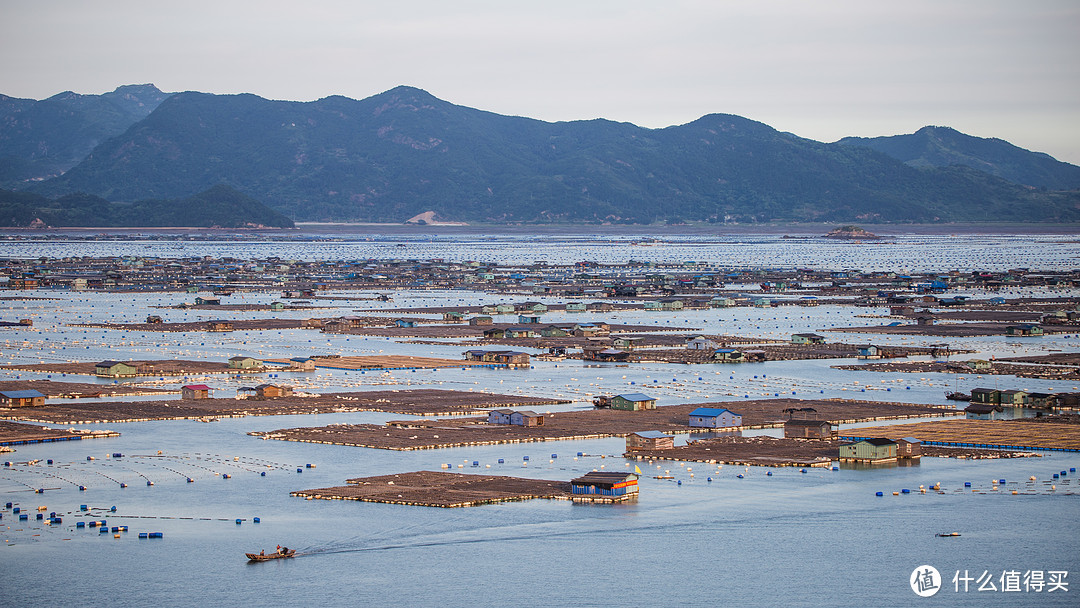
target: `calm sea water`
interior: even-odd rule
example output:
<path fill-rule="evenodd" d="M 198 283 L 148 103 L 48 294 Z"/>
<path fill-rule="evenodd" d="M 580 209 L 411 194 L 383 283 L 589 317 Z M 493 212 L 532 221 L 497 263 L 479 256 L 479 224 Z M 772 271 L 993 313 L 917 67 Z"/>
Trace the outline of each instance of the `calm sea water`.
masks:
<path fill-rule="evenodd" d="M 1075 236 L 982 234 L 952 235 L 897 234 L 876 242 L 850 242 L 821 239 L 786 239 L 781 235 L 737 235 L 693 236 L 611 235 L 601 233 L 548 235 L 499 234 L 448 236 L 413 234 L 379 235 L 323 235 L 315 242 L 298 235 L 295 240 L 229 241 L 96 240 L 0 241 L 0 257 L 60 257 L 71 254 L 97 256 L 127 255 L 172 258 L 212 255 L 216 257 L 257 258 L 276 257 L 301 260 L 423 259 L 472 260 L 505 264 L 528 264 L 541 259 L 555 264 L 582 261 L 621 263 L 633 260 L 672 263 L 703 261 L 726 268 L 859 268 L 870 271 L 925 272 L 956 270 L 1003 270 L 1020 267 L 1054 270 L 1080 268 L 1080 241 Z"/>
<path fill-rule="evenodd" d="M 668 462 L 649 465 L 623 460 L 621 439 L 399 452 L 258 440 L 245 433 L 285 427 L 402 419 L 398 414 L 360 413 L 227 419 L 211 424 L 177 421 L 98 425 L 123 432 L 121 438 L 20 447 L 0 473 L 0 497 L 30 511 L 30 522 L 19 522 L 8 509 L 0 522 L 0 604 L 5 606 L 296 605 L 488 606 L 521 605 L 598 606 L 837 605 L 1077 606 L 1080 589 L 1080 501 L 1075 473 L 1049 492 L 1050 475 L 1080 465 L 1080 454 L 973 462 L 927 458 L 919 466 L 831 470 L 765 469 Z M 182 251 L 167 243 L 0 243 L 0 256 L 34 257 L 92 254 L 266 256 L 324 259 L 383 257 L 573 261 L 580 259 L 693 259 L 735 265 L 885 268 L 907 259 L 912 269 L 1075 267 L 1077 246 L 1052 237 L 997 237 L 925 238 L 868 248 L 832 243 L 801 246 L 770 237 L 704 241 L 701 237 L 659 247 L 547 237 L 527 241 L 498 237 L 435 241 L 324 243 L 184 243 Z M 771 396 L 844 397 L 942 404 L 944 391 L 985 387 L 1072 390 L 1061 383 L 997 376 L 874 374 L 830 369 L 835 360 L 718 367 L 645 365 L 588 367 L 580 362 L 538 363 L 531 370 L 438 371 L 367 374 L 322 371 L 312 376 L 278 376 L 313 392 L 424 387 L 570 397 L 575 402 L 552 409 L 584 409 L 591 393 L 648 390 L 662 405 Z M 34 328 L 4 330 L 0 359 L 5 363 L 116 359 L 395 353 L 460 358 L 461 345 L 422 345 L 297 331 L 175 335 L 74 328 L 66 324 L 86 320 L 139 321 L 151 312 L 171 321 L 210 317 L 201 312 L 151 308 L 190 299 L 180 294 L 41 293 L 59 301 L 0 301 L 0 317 L 34 317 Z M 444 463 L 456 470 L 565 480 L 592 470 L 643 470 L 640 499 L 631 505 L 585 506 L 559 501 L 534 501 L 449 510 L 340 501 L 308 501 L 288 496 L 291 490 L 338 485 L 351 477 L 440 468 Z M 693 311 L 678 319 L 639 312 L 588 318 L 784 338 L 793 332 L 881 322 L 855 315 L 884 311 L 822 308 Z M 957 570 L 999 579 L 1004 571 L 1068 571 L 1068 592 L 953 591 L 952 577 Z M 1079 350 L 1080 339 L 1072 335 L 1021 339 L 960 339 L 949 343 L 979 351 L 980 356 Z M 464 292 L 399 292 L 386 307 L 485 302 L 493 297 Z M 946 580 L 934 598 L 919 599 L 907 584 L 914 567 L 934 565 Z M 303 556 L 274 563 L 248 564 L 241 554 L 278 545 L 299 549 Z M 846 340 L 919 345 L 939 338 L 831 334 Z M 253 378 L 200 377 L 227 397 Z M 119 539 L 73 523 L 92 519 L 131 528 Z M 61 526 L 42 526 L 32 519 L 41 505 L 65 518 Z M 297 316 L 349 314 L 358 303 L 339 301 L 330 309 Z M 555 322 L 586 317 L 559 313 L 544 318 Z M 138 540 L 143 532 L 163 532 L 162 540 Z M 3 379 L 47 376 L 9 371 Z M 277 293 L 243 296 L 268 303 Z M 954 531 L 963 536 L 937 539 L 934 533 Z M 945 494 L 917 490 L 937 483 Z M 990 481 L 1005 478 L 1006 485 L 994 492 Z M 653 479 L 668 470 L 675 480 Z"/>

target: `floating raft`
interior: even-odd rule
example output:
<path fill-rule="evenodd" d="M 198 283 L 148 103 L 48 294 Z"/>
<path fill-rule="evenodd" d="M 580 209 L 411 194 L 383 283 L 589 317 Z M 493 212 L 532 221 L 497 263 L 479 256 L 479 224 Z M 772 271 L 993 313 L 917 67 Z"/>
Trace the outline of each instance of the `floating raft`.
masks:
<path fill-rule="evenodd" d="M 840 441 L 759 436 L 755 437 L 723 437 L 698 440 L 683 446 L 661 450 L 636 450 L 623 456 L 643 460 L 661 460 L 686 461 L 743 466 L 798 467 L 829 467 L 838 454 Z"/>
<path fill-rule="evenodd" d="M 1032 422 L 1025 420 L 963 420 L 938 421 L 878 427 L 851 429 L 840 439 L 855 440 L 873 437 L 883 437 L 894 439 L 911 436 L 920 439 L 924 445 L 984 449 L 1032 450 L 1080 452 L 1080 425 L 1054 423 Z"/>
<path fill-rule="evenodd" d="M 221 398 L 160 401 L 69 402 L 0 411 L 20 420 L 59 424 L 80 424 L 130 422 L 134 421 L 218 418 L 270 415 L 293 415 L 335 412 L 376 411 L 415 415 L 446 415 L 461 414 L 483 408 L 550 405 L 568 401 L 533 397 L 435 389 L 336 393 L 313 397 L 297 396 L 268 399 L 245 399 Z"/>
<path fill-rule="evenodd" d="M 130 376 L 116 376 L 116 378 L 127 377 L 191 376 L 209 374 L 261 373 L 267 370 L 260 369 L 234 369 L 229 367 L 227 362 L 183 360 L 128 360 L 122 361 L 137 369 L 136 373 Z M 64 363 L 49 363 L 6 365 L 0 366 L 1 370 L 72 374 L 97 376 L 95 362 L 66 362 Z M 102 386 L 103 390 L 111 388 Z M 103 376 L 110 379 L 114 376 Z"/>
<path fill-rule="evenodd" d="M 248 434 L 269 439 L 405 451 L 442 448 L 619 437 L 643 430 L 657 430 L 668 433 L 706 432 L 710 429 L 689 427 L 689 412 L 700 407 L 718 405 L 712 402 L 686 405 L 666 406 L 644 411 L 597 410 L 545 413 L 543 426 L 529 427 L 487 423 L 487 418 L 442 419 L 433 421 L 419 420 L 390 422 L 385 425 L 362 424 L 282 429 Z M 784 408 L 813 406 L 823 419 L 838 423 L 847 423 L 929 417 L 956 416 L 956 409 L 919 405 L 830 399 L 824 400 L 772 399 L 719 404 L 737 410 L 743 417 L 744 427 L 723 429 L 727 431 L 751 428 L 770 428 L 783 426 Z"/>
<path fill-rule="evenodd" d="M 5 421 L 0 421 L 0 446 L 20 445 L 64 441 L 111 437 L 119 437 L 120 433 L 112 431 L 97 430 L 84 432 L 66 429 L 53 429 L 36 425 Z"/>
<path fill-rule="evenodd" d="M 50 399 L 61 398 L 98 398 L 106 396 L 137 396 L 171 394 L 179 393 L 179 390 L 172 390 L 148 388 L 118 384 L 110 385 L 90 383 L 70 382 L 63 382 L 46 380 L 0 381 L 0 391 L 37 390 Z"/>
<path fill-rule="evenodd" d="M 826 328 L 821 331 L 862 333 L 865 334 L 890 334 L 951 337 L 1005 336 L 1007 327 L 1016 323 L 1000 322 L 970 322 L 966 323 L 936 323 L 932 325 L 919 325 L 915 323 L 896 325 L 857 327 Z M 1065 325 L 1059 326 L 1047 325 L 1042 328 L 1046 334 L 1057 333 L 1071 333 L 1075 331 L 1073 327 Z"/>
<path fill-rule="evenodd" d="M 506 367 L 506 364 L 495 364 L 483 362 L 475 362 L 458 359 L 450 359 L 393 355 L 383 356 L 346 356 L 331 358 L 314 358 L 316 369 L 329 369 L 351 371 L 377 371 L 452 368 L 466 368 L 479 367 L 483 368 Z M 290 359 L 268 359 L 263 362 L 285 366 L 290 363 Z"/>
<path fill-rule="evenodd" d="M 1067 380 L 1080 379 L 1080 371 L 1075 366 L 1020 364 L 1004 363 L 999 359 L 993 361 L 989 368 L 975 370 L 960 362 L 930 361 L 913 361 L 876 363 L 861 365 L 843 365 L 833 366 L 834 369 L 896 373 L 947 373 L 969 375 L 1013 375 L 1019 377 L 1058 380 Z"/>
<path fill-rule="evenodd" d="M 551 499 L 571 500 L 581 496 L 573 496 L 570 482 L 531 479 L 503 476 L 477 475 L 429 471 L 407 473 L 345 480 L 348 485 L 291 492 L 291 496 L 330 500 L 350 500 L 391 504 L 448 508 L 465 507 L 542 498 Z"/>

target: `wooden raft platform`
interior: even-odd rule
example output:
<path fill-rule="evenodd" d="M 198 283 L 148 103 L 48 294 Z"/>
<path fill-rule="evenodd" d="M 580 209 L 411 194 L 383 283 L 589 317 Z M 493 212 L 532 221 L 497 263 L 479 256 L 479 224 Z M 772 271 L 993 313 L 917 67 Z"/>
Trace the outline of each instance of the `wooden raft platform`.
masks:
<path fill-rule="evenodd" d="M 888 334 L 957 337 L 991 336 L 995 335 L 1006 336 L 1006 327 L 1014 323 L 976 322 L 969 323 L 943 323 L 931 325 L 920 325 L 913 323 L 909 324 L 859 327 L 826 328 L 821 331 L 877 334 Z M 1059 333 L 1071 333 L 1075 331 L 1075 327 L 1067 326 L 1044 325 L 1043 329 L 1046 334 Z"/>
<path fill-rule="evenodd" d="M 837 343 L 817 345 L 794 345 L 786 344 L 759 344 L 753 347 L 763 352 L 764 361 L 778 361 L 853 358 L 858 354 L 861 345 Z M 630 362 L 660 362 L 694 364 L 735 364 L 739 362 L 726 362 L 714 360 L 712 349 L 699 349 L 689 350 L 683 344 L 681 348 L 659 350 L 653 349 L 636 349 L 630 353 Z M 890 346 L 883 349 L 892 358 L 931 354 L 933 349 L 920 347 L 898 346 Z M 951 351 L 955 352 L 971 352 L 969 351 Z"/>
<path fill-rule="evenodd" d="M 178 394 L 180 390 L 173 390 L 146 388 L 122 384 L 102 384 L 71 382 L 59 382 L 48 380 L 16 380 L 14 381 L 0 381 L 0 391 L 36 390 L 42 393 L 48 398 L 94 398 L 118 396 L 136 396 L 170 394 Z"/>
<path fill-rule="evenodd" d="M 953 416 L 958 413 L 955 409 L 921 405 L 832 399 L 820 400 L 773 399 L 739 402 L 705 403 L 662 407 L 646 411 L 592 410 L 544 414 L 544 425 L 532 427 L 487 423 L 485 418 L 446 420 L 391 421 L 385 425 L 363 424 L 339 424 L 322 427 L 307 427 L 248 433 L 270 439 L 405 451 L 489 445 L 603 438 L 625 436 L 633 432 L 655 430 L 671 433 L 709 432 L 708 428 L 689 428 L 689 413 L 699 407 L 727 407 L 743 416 L 744 428 L 768 428 L 782 426 L 785 416 L 783 409 L 791 407 L 814 407 L 820 419 L 846 423 L 913 418 Z"/>
<path fill-rule="evenodd" d="M 663 450 L 637 450 L 626 453 L 623 457 L 641 460 L 655 460 L 686 461 L 743 466 L 798 467 L 828 467 L 832 461 L 838 460 L 841 441 L 799 438 L 758 437 L 724 437 L 710 438 L 694 441 L 684 446 Z M 1024 453 L 982 449 L 965 449 L 950 447 L 922 446 L 922 457 L 933 457 L 971 459 L 1012 458 L 1031 455 Z"/>
<path fill-rule="evenodd" d="M 1080 366 L 1080 353 L 1051 353 L 1053 354 L 999 358 L 994 362 L 1010 362 L 1057 365 Z M 1076 329 L 1080 332 L 1080 327 Z"/>
<path fill-rule="evenodd" d="M 208 331 L 206 321 L 195 321 L 193 322 L 158 323 L 151 324 L 147 323 L 78 323 L 68 324 L 69 327 L 79 327 L 98 328 L 125 331 L 152 332 L 176 332 L 187 333 Z M 305 321 L 298 319 L 237 319 L 227 318 L 228 322 L 232 323 L 234 331 L 256 331 L 294 329 L 300 329 L 305 328 Z"/>
<path fill-rule="evenodd" d="M 0 445 L 5 446 L 18 445 L 109 437 L 119 437 L 120 433 L 112 431 L 81 431 L 66 429 L 53 429 L 36 425 L 5 421 L 0 421 Z"/>
<path fill-rule="evenodd" d="M 331 358 L 317 358 L 313 359 L 317 368 L 353 371 L 368 370 L 395 370 L 482 367 L 488 368 L 501 367 L 506 367 L 506 364 L 498 364 L 475 362 L 457 359 L 450 359 L 393 355 L 384 356 L 346 356 Z M 266 359 L 263 363 L 274 363 L 282 365 L 287 365 L 291 362 L 287 359 Z"/>
<path fill-rule="evenodd" d="M 179 360 L 120 360 L 139 370 L 132 377 L 187 376 L 209 374 L 252 374 L 266 372 L 266 368 L 233 369 L 226 362 Z M 66 362 L 59 363 L 3 365 L 0 369 L 34 372 L 59 373 L 96 376 L 96 362 Z M 111 376 L 103 376 L 111 379 Z"/>
<path fill-rule="evenodd" d="M 683 446 L 662 450 L 637 450 L 626 453 L 624 457 L 642 460 L 673 460 L 745 466 L 798 467 L 827 467 L 837 458 L 841 442 L 832 440 L 820 440 L 796 438 L 761 437 L 721 437 L 698 440 Z"/>
<path fill-rule="evenodd" d="M 552 405 L 566 401 L 531 397 L 436 389 L 369 391 L 327 394 L 316 397 L 295 396 L 270 399 L 201 399 L 125 402 L 77 402 L 48 404 L 43 406 L 14 408 L 0 408 L 0 418 L 49 423 L 68 424 L 112 423 L 154 420 L 172 420 L 277 415 L 294 415 L 339 412 L 373 411 L 412 415 L 460 415 L 474 412 L 482 408 L 535 406 Z"/>
<path fill-rule="evenodd" d="M 895 361 L 856 365 L 836 365 L 831 368 L 844 370 L 898 373 L 950 373 L 970 376 L 979 375 L 1013 375 L 1021 377 L 1057 380 L 1080 380 L 1080 369 L 1071 366 L 1053 365 L 1013 364 L 999 359 L 991 362 L 991 367 L 977 370 L 969 367 L 964 362 L 920 361 Z"/>
<path fill-rule="evenodd" d="M 926 422 L 844 430 L 841 439 L 856 440 L 873 437 L 885 437 L 891 439 L 914 437 L 929 445 L 974 448 L 995 448 L 1021 450 L 1080 451 L 1080 424 L 1045 423 L 1022 420 L 961 420 Z"/>
<path fill-rule="evenodd" d="M 291 495 L 311 499 L 346 500 L 447 508 L 464 507 L 541 498 L 570 500 L 573 496 L 570 482 L 529 479 L 503 476 L 477 475 L 430 471 L 415 472 L 345 480 L 348 485 L 291 492 Z"/>

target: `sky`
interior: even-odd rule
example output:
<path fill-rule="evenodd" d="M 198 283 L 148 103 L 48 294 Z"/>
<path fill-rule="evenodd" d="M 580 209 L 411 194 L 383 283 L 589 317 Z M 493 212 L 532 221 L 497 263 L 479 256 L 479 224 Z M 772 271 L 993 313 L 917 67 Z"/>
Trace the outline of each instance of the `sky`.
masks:
<path fill-rule="evenodd" d="M 804 137 L 829 142 L 845 137 L 907 134 L 927 125 L 948 126 L 978 137 L 994 137 L 1080 165 L 1080 3 L 1075 0 L 907 0 L 903 1 L 727 0 L 544 0 L 540 2 L 457 0 L 370 1 L 366 0 L 188 0 L 170 3 L 141 0 L 0 0 L 0 94 L 39 100 L 66 90 L 96 95 L 126 84 L 152 83 L 167 92 L 251 93 L 271 99 L 310 101 L 333 94 L 361 99 L 401 85 L 415 86 L 449 102 L 499 113 L 554 121 L 602 118 L 655 128 L 687 123 L 709 113 L 737 114 Z"/>

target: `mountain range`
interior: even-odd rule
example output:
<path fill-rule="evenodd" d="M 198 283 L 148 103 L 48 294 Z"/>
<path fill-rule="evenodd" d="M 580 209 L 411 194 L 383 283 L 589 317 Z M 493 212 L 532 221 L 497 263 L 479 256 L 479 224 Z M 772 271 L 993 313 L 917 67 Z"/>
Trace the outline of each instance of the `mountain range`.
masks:
<path fill-rule="evenodd" d="M 0 185 L 53 198 L 81 191 L 113 201 L 183 198 L 223 183 L 298 221 L 401 221 L 431 210 L 439 220 L 482 222 L 590 222 L 637 223 L 697 221 L 851 221 L 868 222 L 1015 221 L 1080 222 L 1080 168 L 999 140 L 975 138 L 943 127 L 927 127 L 912 135 L 823 143 L 803 138 L 736 115 L 712 114 L 683 125 L 654 130 L 605 120 L 550 122 L 501 115 L 451 104 L 416 88 L 401 87 L 361 100 L 335 96 L 311 102 L 272 101 L 252 95 L 165 94 L 146 84 L 136 92 L 125 86 L 93 102 L 82 98 L 80 107 L 103 106 L 109 110 L 66 110 L 67 127 L 26 120 L 37 104 L 58 105 L 68 93 L 37 103 L 0 97 Z M 62 174 L 27 173 L 26 167 L 45 169 L 49 158 Z M 117 98 L 133 100 L 126 119 L 119 119 Z M 47 139 L 49 150 L 67 150 L 64 155 L 32 156 Z M 81 160 L 71 160 L 89 146 Z"/>
<path fill-rule="evenodd" d="M 168 95 L 151 84 L 122 86 L 111 92 L 100 95 L 82 95 L 67 91 L 39 101 L 0 95 L 0 187 L 10 187 L 22 183 L 46 179 L 62 174 L 86 158 L 97 145 L 124 132 L 128 127 L 149 115 Z"/>
<path fill-rule="evenodd" d="M 1059 161 L 1047 154 L 1027 151 L 1001 139 L 973 137 L 947 127 L 926 126 L 912 134 L 871 138 L 848 137 L 838 140 L 840 144 L 869 147 L 915 167 L 944 167 L 952 165 L 967 166 L 1015 183 L 1054 190 L 1068 190 L 1080 187 L 1080 167 Z"/>

